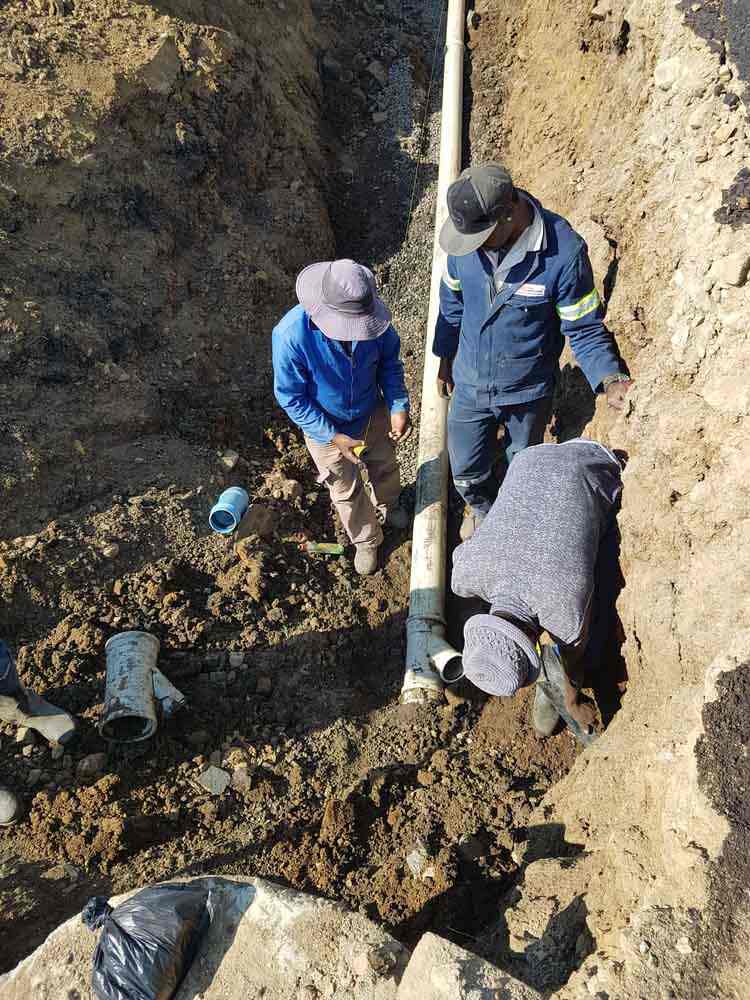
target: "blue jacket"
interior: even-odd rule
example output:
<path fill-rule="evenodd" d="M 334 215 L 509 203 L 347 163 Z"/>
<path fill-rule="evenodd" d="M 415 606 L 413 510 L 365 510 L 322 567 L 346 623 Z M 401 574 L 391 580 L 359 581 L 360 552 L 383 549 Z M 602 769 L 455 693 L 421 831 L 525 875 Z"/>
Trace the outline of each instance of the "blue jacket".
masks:
<path fill-rule="evenodd" d="M 317 443 L 328 443 L 337 432 L 357 438 L 365 429 L 369 418 L 383 398 L 391 413 L 410 409 L 405 386 L 403 365 L 399 357 L 400 340 L 392 326 L 376 340 L 354 342 L 351 357 L 340 343 L 324 336 L 299 304 L 291 309 L 273 330 L 272 341 L 275 397 L 292 421 Z"/>
<path fill-rule="evenodd" d="M 604 377 L 620 371 L 619 357 L 612 336 L 603 324 L 604 309 L 596 290 L 586 244 L 568 222 L 526 195 L 542 215 L 543 233 L 541 250 L 530 252 L 509 271 L 503 289 L 495 295 L 494 271 L 486 256 L 478 251 L 461 257 L 449 255 L 440 290 L 440 310 L 433 341 L 433 354 L 454 360 L 453 375 L 456 386 L 469 391 L 478 406 L 505 405 L 528 402 L 552 394 L 559 369 L 559 358 L 567 335 L 576 358 L 594 392 L 598 390 Z"/>

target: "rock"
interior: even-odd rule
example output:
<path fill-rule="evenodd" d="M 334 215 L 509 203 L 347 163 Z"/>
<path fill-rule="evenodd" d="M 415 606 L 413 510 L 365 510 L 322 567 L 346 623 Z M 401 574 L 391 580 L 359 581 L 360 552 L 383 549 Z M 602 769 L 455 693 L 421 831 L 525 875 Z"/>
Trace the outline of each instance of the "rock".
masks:
<path fill-rule="evenodd" d="M 249 791 L 252 786 L 252 776 L 248 769 L 247 765 L 241 765 L 233 770 L 231 778 L 231 786 L 236 790 L 242 792 Z"/>
<path fill-rule="evenodd" d="M 222 466 L 229 471 L 231 471 L 237 466 L 240 456 L 236 451 L 230 450 L 226 450 L 221 456 L 219 460 Z"/>
<path fill-rule="evenodd" d="M 371 76 L 383 87 L 385 87 L 388 81 L 388 72 L 381 62 L 374 60 L 366 67 L 366 72 Z"/>
<path fill-rule="evenodd" d="M 173 38 L 165 35 L 154 50 L 150 61 L 139 71 L 139 76 L 148 89 L 162 95 L 167 95 L 176 83 L 182 68 L 182 64 Z"/>
<path fill-rule="evenodd" d="M 107 754 L 103 752 L 88 755 L 78 763 L 76 772 L 79 779 L 86 779 L 98 776 L 104 771 L 107 763 Z"/>
<path fill-rule="evenodd" d="M 283 479 L 279 484 L 281 495 L 285 500 L 292 500 L 301 498 L 304 492 L 300 483 L 292 479 Z"/>
<path fill-rule="evenodd" d="M 731 81 L 733 74 L 731 69 L 727 64 L 720 66 L 718 73 L 719 80 L 725 83 Z"/>
<path fill-rule="evenodd" d="M 199 730 L 191 733 L 186 736 L 186 741 L 191 747 L 200 748 L 209 742 L 210 737 L 208 732 L 204 730 Z"/>
<path fill-rule="evenodd" d="M 273 687 L 272 679 L 268 676 L 262 675 L 257 678 L 256 690 L 259 695 L 267 696 L 271 694 Z"/>
<path fill-rule="evenodd" d="M 406 864 L 413 876 L 417 877 L 423 874 L 430 859 L 424 843 L 418 842 L 406 857 Z"/>
<path fill-rule="evenodd" d="M 321 61 L 321 68 L 323 77 L 333 80 L 337 80 L 341 78 L 343 70 L 342 64 L 329 52 L 325 52 Z"/>
<path fill-rule="evenodd" d="M 36 734 L 32 729 L 25 727 L 20 727 L 16 731 L 15 738 L 16 743 L 22 746 L 34 746 L 36 743 Z"/>
<path fill-rule="evenodd" d="M 688 937 L 683 935 L 675 943 L 675 949 L 681 954 L 686 956 L 692 954 L 693 950 L 690 944 Z"/>
<path fill-rule="evenodd" d="M 229 651 L 229 663 L 230 667 L 234 668 L 238 668 L 244 666 L 244 653 L 240 651 Z"/>
<path fill-rule="evenodd" d="M 224 770 L 212 764 L 199 776 L 198 781 L 202 787 L 212 795 L 217 796 L 223 794 L 226 790 L 230 783 L 230 775 Z"/>
<path fill-rule="evenodd" d="M 742 287 L 746 282 L 750 265 L 750 253 L 746 250 L 741 250 L 715 261 L 710 270 L 710 275 L 719 287 Z"/>
<path fill-rule="evenodd" d="M 243 518 L 237 531 L 235 550 L 239 552 L 240 542 L 250 536 L 255 535 L 262 539 L 270 539 L 274 534 L 278 524 L 278 515 L 274 510 L 259 504 L 252 504 Z"/>
<path fill-rule="evenodd" d="M 658 88 L 664 91 L 668 91 L 676 81 L 679 75 L 680 67 L 679 59 L 676 57 L 672 57 L 657 64 L 654 71 L 654 80 Z"/>
<path fill-rule="evenodd" d="M 110 543 L 112 544 L 107 545 L 102 549 L 102 553 L 105 558 L 112 559 L 116 558 L 119 554 L 120 550 L 119 545 L 115 543 Z"/>
<path fill-rule="evenodd" d="M 737 130 L 737 127 L 731 123 L 727 123 L 716 129 L 713 134 L 714 141 L 717 145 L 721 145 L 728 141 L 733 136 Z"/>
<path fill-rule="evenodd" d="M 398 1000 L 470 1000 L 480 997 L 501 997 L 505 1000 L 530 1000 L 541 997 L 536 991 L 483 959 L 428 931 L 423 935 L 413 952 L 402 978 L 396 995 Z"/>
<path fill-rule="evenodd" d="M 699 149 L 695 154 L 695 162 L 700 163 L 707 162 L 710 157 L 709 151 L 705 149 Z"/>

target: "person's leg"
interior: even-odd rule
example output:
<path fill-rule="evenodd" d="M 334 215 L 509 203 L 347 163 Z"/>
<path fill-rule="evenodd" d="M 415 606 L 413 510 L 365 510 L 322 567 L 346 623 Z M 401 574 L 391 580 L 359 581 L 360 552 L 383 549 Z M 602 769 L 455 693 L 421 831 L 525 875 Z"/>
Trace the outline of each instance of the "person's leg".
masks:
<path fill-rule="evenodd" d="M 332 502 L 351 541 L 357 546 L 365 546 L 377 549 L 383 538 L 375 509 L 366 490 L 358 468 L 343 457 L 334 445 L 319 444 L 306 437 L 307 447 L 319 473 L 318 482 L 327 486 Z"/>
<path fill-rule="evenodd" d="M 388 435 L 390 428 L 389 412 L 385 406 L 380 406 L 372 415 L 366 441 L 366 448 L 362 458 L 366 466 L 370 484 L 376 507 L 385 519 L 387 513 L 397 508 L 401 489 L 399 470 L 394 446 Z"/>
<path fill-rule="evenodd" d="M 493 465 L 497 440 L 498 418 L 491 409 L 479 409 L 463 398 L 457 387 L 451 400 L 448 415 L 448 447 L 452 476 L 455 487 L 465 502 L 481 520 L 489 511 L 497 495 L 497 482 L 493 473 Z"/>
<path fill-rule="evenodd" d="M 545 430 L 550 418 L 552 409 L 552 397 L 548 396 L 528 403 L 502 407 L 502 419 L 505 425 L 505 458 L 508 466 L 516 454 L 527 447 L 539 444 L 543 442 Z"/>

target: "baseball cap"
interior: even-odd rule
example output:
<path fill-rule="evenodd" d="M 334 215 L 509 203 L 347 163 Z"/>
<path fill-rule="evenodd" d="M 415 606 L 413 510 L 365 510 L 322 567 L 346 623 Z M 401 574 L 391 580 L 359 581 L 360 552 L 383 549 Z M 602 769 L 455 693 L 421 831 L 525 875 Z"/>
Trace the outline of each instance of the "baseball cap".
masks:
<path fill-rule="evenodd" d="M 494 230 L 500 220 L 508 215 L 512 204 L 514 187 L 510 173 L 502 164 L 490 163 L 465 169 L 448 189 L 447 198 L 449 215 L 440 232 L 439 241 L 441 248 L 447 253 L 457 256 L 462 256 L 479 249 Z"/>

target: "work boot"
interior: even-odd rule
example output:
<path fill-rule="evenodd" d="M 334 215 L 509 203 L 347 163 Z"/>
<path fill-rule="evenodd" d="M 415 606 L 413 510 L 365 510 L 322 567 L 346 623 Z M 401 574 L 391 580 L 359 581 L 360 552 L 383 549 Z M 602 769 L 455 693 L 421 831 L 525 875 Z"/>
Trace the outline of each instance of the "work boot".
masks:
<path fill-rule="evenodd" d="M 16 822 L 20 815 L 21 810 L 19 801 L 13 793 L 4 786 L 0 785 L 0 827 L 6 827 Z"/>
<path fill-rule="evenodd" d="M 55 744 L 66 744 L 74 738 L 76 731 L 76 723 L 73 717 L 64 710 L 51 704 L 31 690 L 25 690 L 20 687 L 12 694 L 0 694 L 0 721 L 12 723 L 38 731 L 49 742 Z"/>
<path fill-rule="evenodd" d="M 544 692 L 542 688 L 537 683 L 532 710 L 532 725 L 537 735 L 542 738 L 547 738 L 554 732 L 559 720 L 559 713 L 551 701 Z"/>
<path fill-rule="evenodd" d="M 398 505 L 387 510 L 384 521 L 385 525 L 396 530 L 403 530 L 407 528 L 409 523 L 409 517 L 408 512 Z"/>
<path fill-rule="evenodd" d="M 479 527 L 484 519 L 484 515 L 481 515 L 473 511 L 468 511 L 464 516 L 459 533 L 462 542 L 470 539 Z"/>
<path fill-rule="evenodd" d="M 378 565 L 378 549 L 376 546 L 360 544 L 355 546 L 355 551 L 354 568 L 359 575 L 366 576 L 372 575 L 377 571 Z"/>

